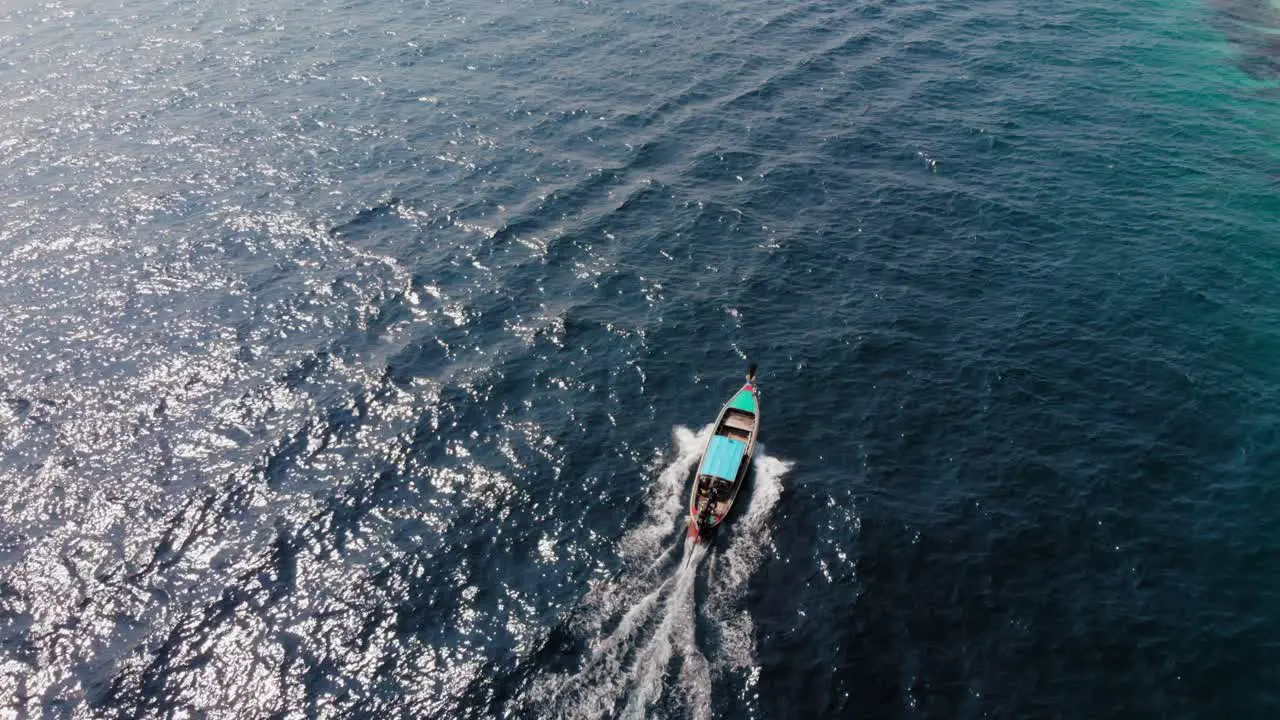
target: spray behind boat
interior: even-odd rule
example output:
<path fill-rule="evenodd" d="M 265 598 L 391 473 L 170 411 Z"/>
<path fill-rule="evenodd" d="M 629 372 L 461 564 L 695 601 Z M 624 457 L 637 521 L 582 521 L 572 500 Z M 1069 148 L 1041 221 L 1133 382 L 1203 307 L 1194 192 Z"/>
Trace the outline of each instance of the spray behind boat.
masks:
<path fill-rule="evenodd" d="M 689 503 L 689 537 L 696 543 L 711 542 L 719 528 L 729 515 L 749 471 L 757 444 L 760 426 L 760 411 L 758 389 L 755 385 L 757 363 L 750 363 L 744 384 L 721 409 L 695 469 Z"/>
<path fill-rule="evenodd" d="M 757 655 L 755 622 L 747 598 L 747 587 L 768 555 L 772 537 L 771 517 L 792 464 L 767 454 L 765 446 L 758 447 L 751 469 L 750 489 L 738 499 L 731 522 L 734 528 L 716 541 L 716 549 L 688 538 L 682 545 L 670 543 L 673 524 L 687 517 L 688 484 L 712 426 L 699 429 L 675 428 L 675 456 L 653 479 L 654 485 L 644 495 L 645 517 L 619 540 L 618 549 L 622 567 L 615 575 L 592 582 L 586 595 L 548 637 L 542 647 L 513 665 L 510 677 L 526 679 L 498 684 L 516 686 L 518 695 L 511 703 L 513 716 L 581 718 L 665 716 L 678 706 L 691 718 L 713 718 L 712 697 L 754 687 L 761 670 Z M 493 681 L 482 677 L 482 688 L 493 687 Z"/>

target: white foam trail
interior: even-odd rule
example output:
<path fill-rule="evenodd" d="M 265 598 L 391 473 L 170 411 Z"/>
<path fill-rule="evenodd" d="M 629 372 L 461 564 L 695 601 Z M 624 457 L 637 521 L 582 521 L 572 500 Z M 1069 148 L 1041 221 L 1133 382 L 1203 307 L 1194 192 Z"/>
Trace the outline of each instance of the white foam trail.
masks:
<path fill-rule="evenodd" d="M 765 454 L 765 449 L 762 445 L 754 461 L 750 503 L 737 518 L 731 518 L 726 527 L 729 531 L 728 545 L 717 563 L 717 571 L 712 584 L 712 595 L 731 595 L 742 590 L 767 553 L 774 550 L 768 520 L 781 495 L 783 477 L 793 467 L 792 463 Z"/>
<path fill-rule="evenodd" d="M 623 701 L 622 718 L 647 717 L 668 690 L 663 686 L 672 662 L 679 658 L 681 700 L 691 718 L 710 719 L 713 676 L 745 672 L 748 689 L 754 685 L 759 672 L 755 651 L 753 622 L 741 604 L 748 581 L 773 547 L 768 519 L 781 494 L 781 480 L 792 464 L 769 456 L 760 447 L 754 462 L 748 506 L 737 510 L 726 525 L 708 576 L 709 599 L 702 612 L 719 630 L 711 662 L 704 653 L 696 638 L 696 588 L 702 562 L 712 547 L 685 540 L 683 560 L 659 580 L 655 575 L 669 564 L 679 543 L 672 535 L 683 530 L 684 500 L 690 471 L 704 445 L 710 425 L 697 433 L 684 427 L 675 428 L 676 457 L 660 471 L 645 501 L 646 517 L 619 542 L 619 553 L 632 569 L 594 585 L 584 600 L 587 611 L 577 631 L 595 639 L 590 643 L 590 656 L 573 675 L 544 677 L 533 687 L 533 699 L 556 716 L 590 718 L 613 716 Z M 605 633 L 606 624 L 621 615 L 615 627 Z"/>
<path fill-rule="evenodd" d="M 623 717 L 642 717 L 644 709 L 662 690 L 661 682 L 676 647 L 687 661 L 692 658 L 687 691 L 692 698 L 703 697 L 706 711 L 699 717 L 709 717 L 710 666 L 694 644 L 693 592 L 699 563 L 708 550 L 704 545 L 693 545 L 690 540 L 686 545 L 686 557 L 692 561 L 682 563 L 677 571 L 629 608 L 614 631 L 592 643 L 591 655 L 579 672 L 569 677 L 553 679 L 551 686 L 540 691 L 564 717 L 593 718 L 612 716 L 628 687 L 635 687 Z M 657 630 L 641 645 L 641 632 L 659 611 L 662 617 Z M 634 652 L 637 657 L 624 673 L 623 664 Z"/>
<path fill-rule="evenodd" d="M 656 480 L 643 500 L 645 515 L 640 524 L 626 533 L 619 542 L 618 554 L 629 568 L 644 568 L 638 571 L 625 572 L 619 577 L 593 584 L 583 602 L 593 610 L 582 618 L 583 630 L 590 634 L 600 633 L 604 622 L 636 602 L 636 598 L 651 587 L 652 574 L 670 560 L 678 544 L 671 542 L 673 534 L 683 518 L 684 500 L 692 467 L 700 455 L 712 426 L 708 425 L 697 432 L 682 426 L 676 426 L 672 432 L 676 450 L 675 457 L 659 472 Z"/>
<path fill-rule="evenodd" d="M 640 525 L 625 534 L 619 544 L 619 554 L 624 560 L 635 561 L 654 556 L 669 538 L 675 523 L 683 514 L 685 494 L 689 492 L 688 483 L 693 464 L 698 458 L 703 449 L 712 426 L 708 425 L 697 432 L 679 425 L 675 428 L 673 434 L 677 451 L 676 456 L 660 473 L 653 489 L 645 500 L 646 516 Z"/>
<path fill-rule="evenodd" d="M 793 467 L 792 463 L 768 455 L 762 445 L 754 462 L 753 483 L 750 503 L 742 515 L 728 524 L 728 546 L 713 568 L 705 610 L 706 614 L 717 626 L 721 640 L 719 659 L 723 671 L 746 671 L 748 685 L 753 685 L 759 670 L 755 649 L 754 625 L 749 614 L 740 607 L 748 582 L 768 554 L 774 551 L 769 519 L 781 495 L 782 479 Z"/>
<path fill-rule="evenodd" d="M 680 525 L 687 482 L 694 463 L 699 457 L 712 426 L 708 425 L 697 432 L 679 425 L 672 430 L 676 454 L 658 473 L 655 481 L 643 500 L 645 515 L 639 525 L 626 533 L 620 541 L 618 551 L 625 564 L 635 569 L 625 571 L 618 576 L 594 583 L 584 599 L 585 612 L 577 618 L 577 631 L 596 638 L 591 643 L 591 656 L 579 672 L 571 676 L 546 678 L 532 692 L 566 715 L 576 717 L 599 717 L 612 715 L 626 687 L 628 675 L 623 672 L 623 665 L 637 647 L 636 636 L 650 624 L 657 610 L 669 602 L 670 588 L 679 581 L 675 573 L 654 585 L 653 574 L 670 561 L 679 545 L 672 536 Z M 622 616 L 610 632 L 605 632 L 605 625 L 621 612 Z"/>
<path fill-rule="evenodd" d="M 652 616 L 659 599 L 675 578 L 669 578 L 629 609 L 613 632 L 592 644 L 591 658 L 581 671 L 569 678 L 553 693 L 557 696 L 568 696 L 576 701 L 569 710 L 568 715 L 578 717 L 601 717 L 611 714 L 626 678 L 622 673 L 622 664 L 633 648 L 632 639 L 638 631 Z"/>
<path fill-rule="evenodd" d="M 639 652 L 629 674 L 634 686 L 625 708 L 621 714 L 622 718 L 646 718 L 649 706 L 660 697 L 663 689 L 662 682 L 674 654 L 678 650 L 684 662 L 685 669 L 682 673 L 682 687 L 690 694 L 685 697 L 696 717 L 710 717 L 710 676 L 708 662 L 696 646 L 694 594 L 698 566 L 707 553 L 708 546 L 695 544 L 690 539 L 686 544 L 686 562 L 682 564 L 676 576 L 677 584 L 667 602 L 663 619 L 656 632 Z"/>

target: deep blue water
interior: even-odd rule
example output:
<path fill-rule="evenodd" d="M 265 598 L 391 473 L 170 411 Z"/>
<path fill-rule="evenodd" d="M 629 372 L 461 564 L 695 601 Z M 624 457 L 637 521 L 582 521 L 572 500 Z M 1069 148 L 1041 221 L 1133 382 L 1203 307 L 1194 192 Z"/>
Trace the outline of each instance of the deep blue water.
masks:
<path fill-rule="evenodd" d="M 1280 9 L 1264 0 L 985 0 L 814 2 L 286 2 L 19 2 L 0 7 L 0 716 L 43 718 L 160 717 L 1270 718 L 1280 716 L 1280 490 Z M 732 521 L 710 552 L 683 546 L 682 497 L 707 426 L 750 360 L 761 363 L 763 450 Z"/>

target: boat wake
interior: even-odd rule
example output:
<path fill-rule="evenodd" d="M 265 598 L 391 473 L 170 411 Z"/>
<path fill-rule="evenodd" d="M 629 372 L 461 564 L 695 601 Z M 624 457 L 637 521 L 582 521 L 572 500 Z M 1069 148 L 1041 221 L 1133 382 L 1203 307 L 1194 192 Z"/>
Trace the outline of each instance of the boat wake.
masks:
<path fill-rule="evenodd" d="M 548 716 L 647 718 L 660 706 L 663 715 L 684 715 L 700 720 L 711 717 L 712 688 L 730 684 L 750 704 L 758 675 L 752 620 L 742 604 L 747 582 L 773 547 L 768 519 L 780 496 L 781 480 L 792 465 L 758 450 L 744 508 L 739 506 L 714 545 L 696 544 L 684 537 L 686 520 L 684 504 L 688 478 L 712 427 L 696 432 L 683 427 L 675 428 L 676 457 L 659 472 L 645 502 L 646 517 L 618 545 L 626 570 L 592 585 L 575 620 L 572 632 L 587 641 L 587 652 L 575 672 L 543 676 L 536 681 L 529 696 Z"/>

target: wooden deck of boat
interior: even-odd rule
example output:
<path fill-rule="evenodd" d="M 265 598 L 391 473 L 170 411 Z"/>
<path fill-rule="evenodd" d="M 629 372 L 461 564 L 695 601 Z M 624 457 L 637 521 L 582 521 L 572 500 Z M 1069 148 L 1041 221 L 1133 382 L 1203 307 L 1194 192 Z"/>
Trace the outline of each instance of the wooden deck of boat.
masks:
<path fill-rule="evenodd" d="M 755 417 L 745 412 L 730 409 L 726 416 L 721 428 L 721 434 L 748 444 L 755 426 Z"/>

